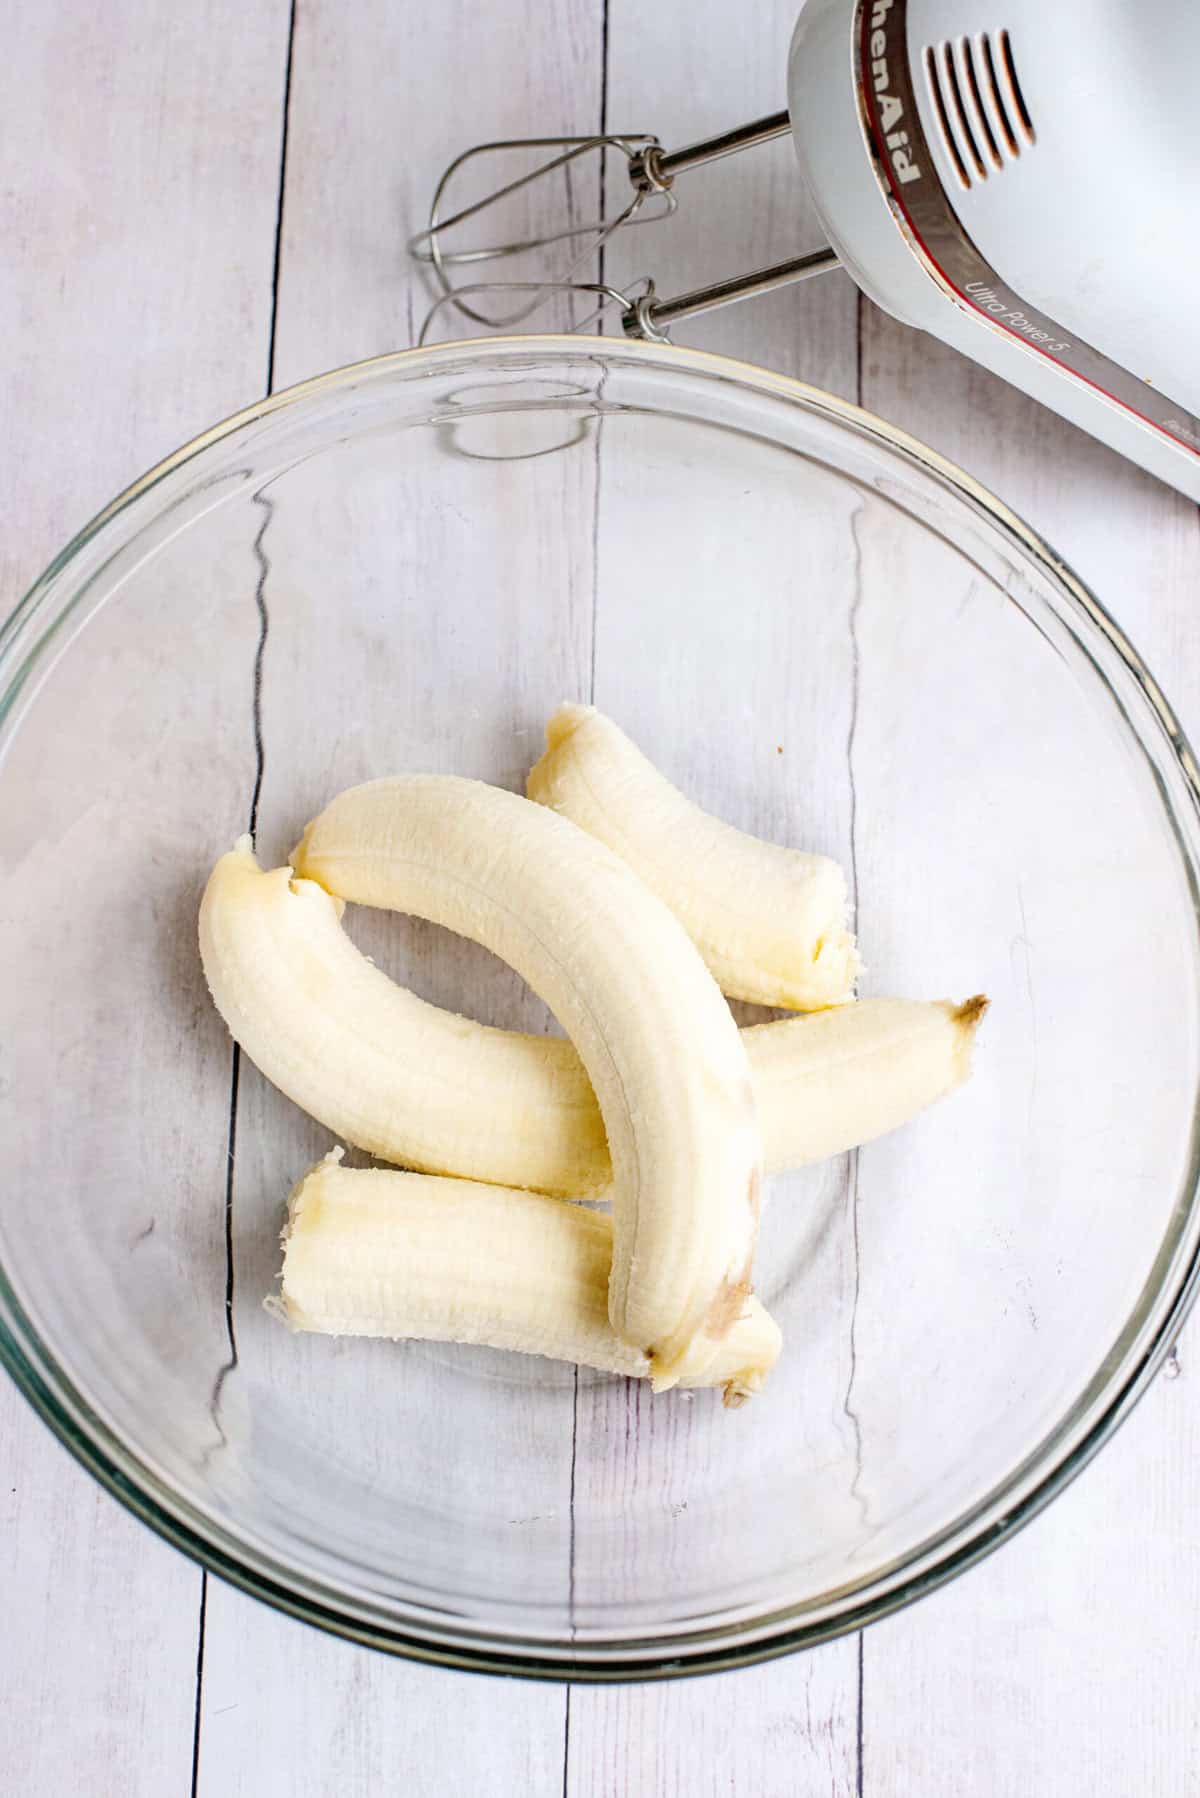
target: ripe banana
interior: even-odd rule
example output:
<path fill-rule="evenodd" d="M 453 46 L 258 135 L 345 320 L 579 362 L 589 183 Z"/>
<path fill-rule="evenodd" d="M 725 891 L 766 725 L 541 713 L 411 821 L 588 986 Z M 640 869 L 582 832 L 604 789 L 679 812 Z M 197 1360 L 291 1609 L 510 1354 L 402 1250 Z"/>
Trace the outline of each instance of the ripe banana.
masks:
<path fill-rule="evenodd" d="M 373 1155 L 404 1166 L 567 1196 L 596 1197 L 610 1184 L 612 1173 L 600 1111 L 578 1053 L 567 1039 L 519 1034 L 483 1026 L 426 1003 L 390 980 L 356 949 L 339 924 L 342 904 L 313 882 L 293 880 L 288 869 L 260 871 L 248 836 L 216 864 L 201 906 L 200 943 L 208 984 L 231 1033 L 264 1074 L 329 1130 Z M 768 1173 L 832 1156 L 897 1127 L 967 1077 L 974 1034 L 987 1002 L 977 998 L 961 1006 L 884 998 L 743 1029 Z"/>
<path fill-rule="evenodd" d="M 627 861 L 679 918 L 724 992 L 745 1000 L 807 1012 L 851 1000 L 859 963 L 854 937 L 846 927 L 847 895 L 844 874 L 833 860 L 762 842 L 716 819 L 688 800 L 662 776 L 618 727 L 593 707 L 564 705 L 547 724 L 547 750 L 528 776 L 528 797 L 572 820 Z"/>
<path fill-rule="evenodd" d="M 588 1197 L 609 1184 L 611 1171 L 601 1115 L 577 1054 L 568 1042 L 488 1028 L 426 1003 L 391 980 L 358 951 L 340 926 L 341 903 L 313 881 L 293 879 L 289 868 L 261 871 L 246 836 L 214 866 L 200 910 L 200 952 L 211 994 L 234 1039 L 269 1079 L 312 1116 L 346 1141 L 383 1159 L 422 1170 Z"/>
<path fill-rule="evenodd" d="M 896 1129 L 969 1077 L 975 1033 L 989 1003 L 981 994 L 961 1004 L 882 998 L 868 999 L 806 1017 L 756 1025 L 743 1030 L 758 1107 L 767 1171 L 797 1167 L 845 1152 Z"/>
<path fill-rule="evenodd" d="M 352 1171 L 341 1168 L 339 1148 L 305 1175 L 291 1194 L 285 1231 L 281 1295 L 268 1301 L 296 1330 L 481 1344 L 572 1361 L 632 1377 L 651 1377 L 655 1368 L 644 1354 L 615 1337 L 607 1318 L 607 1292 L 613 1249 L 612 1221 L 606 1214 L 513 1189 L 389 1170 Z M 681 1385 L 723 1386 L 726 1405 L 736 1405 L 761 1387 L 782 1346 L 779 1329 L 754 1297 L 742 1295 L 706 1369 L 680 1377 Z"/>
<path fill-rule="evenodd" d="M 741 1311 L 747 1293 L 759 1212 L 761 1152 L 746 1054 L 728 1009 L 683 930 L 627 864 L 567 820 L 501 789 L 450 776 L 405 776 L 371 782 L 342 794 L 308 827 L 292 859 L 297 872 L 342 898 L 414 913 L 483 943 L 514 967 L 546 1002 L 575 1044 L 600 1104 L 613 1166 L 614 1231 L 608 1314 L 615 1334 L 650 1358 L 656 1390 L 703 1372 Z"/>

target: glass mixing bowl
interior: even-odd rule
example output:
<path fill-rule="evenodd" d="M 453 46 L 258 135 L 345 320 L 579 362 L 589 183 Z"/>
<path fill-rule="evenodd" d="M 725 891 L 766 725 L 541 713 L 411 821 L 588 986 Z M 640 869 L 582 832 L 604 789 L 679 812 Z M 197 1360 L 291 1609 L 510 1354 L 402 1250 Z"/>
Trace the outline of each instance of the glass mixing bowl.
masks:
<path fill-rule="evenodd" d="M 1108 616 L 1046 545 L 967 476 L 871 416 L 793 381 L 694 352 L 573 338 L 532 338 L 399 354 L 306 383 L 221 425 L 149 473 L 68 546 L 4 628 L 0 644 L 0 1109 L 5 1167 L 0 1229 L 0 1353 L 42 1416 L 97 1477 L 158 1531 L 221 1574 L 291 1613 L 379 1647 L 462 1665 L 576 1678 L 652 1676 L 747 1661 L 859 1626 L 935 1585 L 1003 1539 L 1065 1483 L 1128 1410 L 1180 1328 L 1197 1264 L 1197 790 L 1191 757 L 1158 691 Z M 786 1338 L 767 1393 L 732 1414 L 710 1393 L 668 1395 L 537 1359 L 446 1346 L 292 1336 L 267 1314 L 285 1194 L 330 1138 L 236 1057 L 206 995 L 195 944 L 196 907 L 210 864 L 253 821 L 264 861 L 282 862 L 305 820 L 344 785 L 396 769 L 453 770 L 520 787 L 555 703 L 594 697 L 695 800 L 750 831 L 839 855 L 850 871 L 870 992 L 993 999 L 970 1085 L 888 1140 L 772 1184 L 755 1277 Z M 356 940 L 423 995 L 494 1023 L 551 1027 L 512 972 L 428 925 L 352 910 Z"/>

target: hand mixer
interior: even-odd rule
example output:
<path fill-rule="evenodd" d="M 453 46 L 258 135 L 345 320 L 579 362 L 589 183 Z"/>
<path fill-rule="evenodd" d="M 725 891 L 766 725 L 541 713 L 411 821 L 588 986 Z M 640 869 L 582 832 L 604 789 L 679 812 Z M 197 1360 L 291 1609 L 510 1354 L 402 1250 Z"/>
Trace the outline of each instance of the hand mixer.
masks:
<path fill-rule="evenodd" d="M 673 323 L 843 265 L 870 299 L 901 321 L 937 336 L 1190 496 L 1200 500 L 1200 116 L 1193 89 L 1200 58 L 1200 4 L 1195 0 L 1081 0 L 1055 7 L 1024 0 L 806 0 L 791 43 L 787 110 L 673 152 L 647 133 L 515 140 L 470 149 L 445 171 L 426 228 L 409 247 L 431 267 L 441 293 L 436 305 L 490 328 L 511 328 L 563 289 L 589 298 L 579 329 L 616 307 L 626 334 L 664 341 Z M 580 278 L 585 265 L 615 232 L 675 210 L 675 181 L 689 170 L 791 132 L 804 179 L 831 247 L 667 299 L 645 278 L 624 289 Z M 580 157 L 621 158 L 630 182 L 620 204 L 593 220 L 482 248 L 455 248 L 447 236 L 537 180 L 570 179 Z M 444 217 L 445 195 L 464 169 L 492 153 L 549 151 L 538 167 Z M 540 280 L 462 281 L 458 272 L 562 245 L 563 264 Z M 498 318 L 479 309 L 484 293 L 523 295 Z"/>

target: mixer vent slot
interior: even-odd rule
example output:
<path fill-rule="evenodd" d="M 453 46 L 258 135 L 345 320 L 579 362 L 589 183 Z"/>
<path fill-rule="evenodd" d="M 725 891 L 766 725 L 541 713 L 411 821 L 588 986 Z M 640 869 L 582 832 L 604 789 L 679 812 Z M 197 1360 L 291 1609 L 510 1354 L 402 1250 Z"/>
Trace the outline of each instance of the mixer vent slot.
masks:
<path fill-rule="evenodd" d="M 1035 142 L 1035 132 L 1017 77 L 1009 32 L 1003 29 L 994 35 L 986 32 L 925 46 L 924 62 L 930 98 L 941 139 L 960 186 L 967 190 L 1002 169 Z"/>

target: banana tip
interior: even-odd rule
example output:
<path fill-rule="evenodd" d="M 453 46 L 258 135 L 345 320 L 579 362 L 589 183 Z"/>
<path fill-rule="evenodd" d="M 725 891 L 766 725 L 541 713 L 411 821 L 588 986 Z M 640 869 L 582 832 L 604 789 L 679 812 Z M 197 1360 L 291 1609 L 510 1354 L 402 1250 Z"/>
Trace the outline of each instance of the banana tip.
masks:
<path fill-rule="evenodd" d="M 986 995 L 977 994 L 958 1006 L 953 1013 L 953 1020 L 965 1030 L 972 1031 L 977 1028 L 990 1006 L 990 1001 Z"/>
<path fill-rule="evenodd" d="M 554 750 L 569 738 L 588 719 L 595 715 L 596 707 L 568 702 L 560 705 L 548 721 L 546 727 L 547 750 Z"/>

